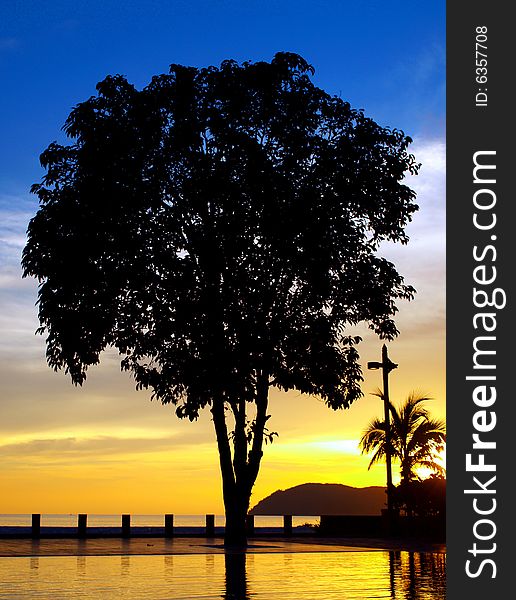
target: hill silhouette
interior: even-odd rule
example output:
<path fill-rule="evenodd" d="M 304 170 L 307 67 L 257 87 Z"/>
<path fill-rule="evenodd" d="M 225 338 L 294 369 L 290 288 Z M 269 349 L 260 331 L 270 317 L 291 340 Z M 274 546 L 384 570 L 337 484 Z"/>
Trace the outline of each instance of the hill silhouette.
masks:
<path fill-rule="evenodd" d="M 362 488 L 357 488 L 340 484 L 305 483 L 285 490 L 278 490 L 260 501 L 250 510 L 250 514 L 259 515 L 281 515 L 285 514 L 298 515 L 380 515 L 381 511 L 386 505 L 386 497 L 385 488 L 380 486 L 374 486 Z"/>

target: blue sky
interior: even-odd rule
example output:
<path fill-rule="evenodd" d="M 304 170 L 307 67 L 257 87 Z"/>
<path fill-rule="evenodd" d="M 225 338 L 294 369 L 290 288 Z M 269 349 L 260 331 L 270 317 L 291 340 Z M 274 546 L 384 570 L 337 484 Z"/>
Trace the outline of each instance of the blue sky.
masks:
<path fill-rule="evenodd" d="M 338 94 L 383 125 L 402 129 L 414 138 L 413 152 L 423 165 L 420 175 L 407 183 L 416 189 L 421 209 L 408 229 L 412 239 L 408 247 L 385 247 L 385 253 L 419 292 L 415 301 L 400 307 L 398 326 L 403 334 L 389 349 L 393 360 L 401 364 L 391 382 L 393 392 L 399 399 L 418 386 L 436 398 L 435 416 L 444 416 L 444 403 L 445 125 L 445 0 L 368 1 L 324 0 L 320 1 L 148 0 L 138 2 L 106 0 L 48 1 L 14 0 L 2 3 L 0 10 L 0 215 L 0 454 L 6 448 L 3 473 L 19 497 L 33 484 L 23 474 L 47 460 L 57 478 L 69 444 L 87 447 L 115 465 L 126 463 L 122 450 L 106 454 L 106 447 L 156 448 L 167 435 L 187 436 L 185 447 L 199 448 L 203 442 L 212 444 L 210 423 L 207 418 L 191 430 L 169 412 L 164 423 L 164 409 L 137 395 L 127 374 L 121 374 L 114 356 L 91 374 L 84 390 L 75 390 L 63 374 L 54 374 L 45 364 L 43 338 L 33 336 L 36 328 L 36 282 L 21 279 L 20 257 L 28 221 L 37 209 L 36 199 L 28 193 L 31 184 L 40 180 L 39 155 L 52 140 L 64 140 L 61 128 L 72 107 L 95 93 L 95 84 L 109 74 L 120 73 L 142 88 L 154 74 L 166 72 L 171 62 L 205 67 L 231 57 L 237 60 L 270 60 L 277 51 L 290 51 L 302 54 L 316 69 L 315 83 L 330 93 Z M 297 467 L 284 458 L 307 443 L 306 423 L 309 418 L 311 440 L 354 440 L 378 407 L 370 395 L 345 414 L 336 416 L 311 398 L 300 403 L 298 420 L 292 418 L 292 405 L 274 397 L 273 426 L 281 435 L 270 450 L 271 462 L 264 472 L 259 495 L 274 491 L 277 482 L 267 474 L 289 470 L 299 475 L 292 483 L 305 483 L 305 469 L 320 473 L 320 482 L 342 482 L 342 470 L 348 458 L 334 454 L 310 467 L 304 458 Z M 366 334 L 362 354 L 365 360 L 379 360 L 380 342 Z M 366 373 L 365 394 L 379 385 L 377 374 Z M 72 462 L 80 490 L 81 463 Z M 382 484 L 384 471 L 380 470 L 369 483 Z M 47 512 L 59 512 L 50 499 L 46 505 Z M 84 461 L 84 482 L 93 476 Z M 192 478 L 187 463 L 182 466 L 187 480 Z M 41 448 L 60 448 L 43 454 Z M 14 512 L 30 512 L 29 505 Z M 103 493 L 109 498 L 109 487 L 102 487 Z M 131 460 L 138 464 L 137 450 Z"/>
<path fill-rule="evenodd" d="M 3 92 L 0 96 L 0 128 L 2 140 L 0 151 L 1 184 L 5 191 L 21 191 L 41 175 L 37 156 L 49 142 L 59 137 L 61 126 L 73 105 L 95 93 L 94 85 L 108 74 L 121 73 L 138 86 L 144 86 L 153 74 L 165 72 L 171 62 L 202 66 L 219 63 L 226 58 L 241 60 L 268 60 L 279 50 L 298 52 L 316 67 L 316 82 L 329 92 L 340 95 L 384 124 L 403 129 L 412 135 L 443 133 L 444 121 L 445 2 L 440 0 L 383 2 L 375 0 L 347 2 L 343 0 L 273 2 L 269 0 L 184 1 L 148 0 L 140 2 L 123 2 L 104 0 L 35 2 L 28 0 L 2 2 L 0 25 L 0 65 Z"/>

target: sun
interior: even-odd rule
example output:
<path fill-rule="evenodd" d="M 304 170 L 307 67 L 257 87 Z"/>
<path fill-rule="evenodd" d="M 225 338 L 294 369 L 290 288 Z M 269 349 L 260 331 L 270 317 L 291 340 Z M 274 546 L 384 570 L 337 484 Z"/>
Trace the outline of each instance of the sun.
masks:
<path fill-rule="evenodd" d="M 443 450 L 435 453 L 434 458 L 435 462 L 445 470 L 446 470 L 446 447 Z M 419 467 L 414 470 L 420 479 L 426 479 L 436 472 L 429 468 L 425 467 Z"/>

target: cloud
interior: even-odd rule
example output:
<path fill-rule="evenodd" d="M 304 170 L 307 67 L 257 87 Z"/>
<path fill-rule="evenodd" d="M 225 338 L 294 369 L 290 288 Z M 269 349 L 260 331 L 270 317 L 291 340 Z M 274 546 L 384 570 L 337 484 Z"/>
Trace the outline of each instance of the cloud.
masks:
<path fill-rule="evenodd" d="M 106 436 L 86 437 L 30 438 L 0 445 L 0 455 L 3 461 L 13 459 L 39 459 L 43 456 L 48 460 L 59 463 L 65 463 L 78 458 L 86 460 L 120 456 L 127 458 L 128 455 L 137 454 L 146 454 L 166 451 L 171 452 L 195 445 L 196 449 L 200 445 L 198 436 L 185 433 L 179 433 L 162 437 L 149 436 L 149 431 L 145 436 L 139 437 Z"/>
<path fill-rule="evenodd" d="M 413 221 L 407 226 L 407 231 L 411 239 L 408 246 L 391 245 L 391 251 L 397 249 L 400 255 L 432 248 L 432 255 L 422 254 L 420 259 L 434 261 L 435 251 L 444 255 L 445 243 L 446 201 L 445 191 L 446 177 L 446 158 L 445 141 L 441 139 L 416 139 L 410 148 L 410 152 L 414 154 L 416 159 L 421 164 L 420 173 L 416 176 L 409 176 L 405 181 L 417 194 L 416 201 L 419 206 L 419 210 L 413 217 Z"/>
<path fill-rule="evenodd" d="M 0 200 L 0 255 L 2 272 L 6 265 L 10 267 L 14 266 L 19 267 L 21 258 L 21 253 L 26 241 L 26 231 L 28 223 L 34 213 L 28 210 L 24 203 L 20 202 L 20 198 L 8 198 L 5 197 Z M 21 267 L 19 271 L 21 275 Z"/>
<path fill-rule="evenodd" d="M 138 426 L 147 430 L 173 433 L 185 431 L 191 432 L 194 437 L 212 436 L 212 425 L 209 412 L 204 412 L 196 423 L 178 419 L 173 405 L 164 406 L 156 401 L 150 402 L 150 391 L 136 391 L 133 380 L 128 373 L 121 373 L 117 363 L 106 361 L 92 370 L 88 379 L 82 387 L 74 387 L 65 374 L 52 372 L 44 363 L 44 346 L 39 356 L 35 356 L 29 369 L 25 361 L 17 362 L 13 359 L 0 366 L 0 393 L 1 401 L 0 436 L 31 434 L 35 436 L 75 436 L 84 431 L 94 432 L 98 435 L 109 435 Z"/>
<path fill-rule="evenodd" d="M 31 289 L 35 285 L 22 280 L 21 258 L 26 241 L 26 232 L 29 221 L 35 213 L 37 206 L 36 202 L 24 195 L 0 194 L 0 292 L 26 290 Z"/>
<path fill-rule="evenodd" d="M 35 305 L 37 294 L 37 282 L 31 279 L 22 279 L 21 258 L 23 248 L 26 242 L 26 230 L 29 221 L 36 211 L 37 202 L 27 195 L 2 193 L 0 197 L 0 354 L 0 364 L 5 365 L 13 360 L 17 362 L 33 361 L 37 352 L 41 353 L 41 341 L 34 337 L 34 332 L 38 326 Z"/>
<path fill-rule="evenodd" d="M 389 243 L 383 244 L 380 250 L 382 255 L 395 264 L 398 270 L 405 278 L 406 282 L 414 286 L 418 292 L 413 302 L 400 304 L 402 318 L 413 319 L 415 325 L 424 329 L 435 328 L 437 322 L 442 329 L 444 324 L 446 243 L 446 156 L 444 139 L 416 139 L 410 150 L 422 165 L 419 175 L 407 178 L 407 184 L 418 193 L 416 200 L 420 208 L 407 228 L 410 240 L 406 246 Z"/>
<path fill-rule="evenodd" d="M 421 210 L 415 215 L 413 223 L 410 227 L 410 231 L 415 238 L 433 242 L 436 238 L 444 242 L 445 238 L 445 231 L 446 203 L 445 198 L 446 170 L 446 148 L 444 139 L 426 140 L 420 140 L 416 139 L 411 149 L 417 160 L 421 165 L 419 174 L 410 181 L 411 187 L 416 191 Z"/>

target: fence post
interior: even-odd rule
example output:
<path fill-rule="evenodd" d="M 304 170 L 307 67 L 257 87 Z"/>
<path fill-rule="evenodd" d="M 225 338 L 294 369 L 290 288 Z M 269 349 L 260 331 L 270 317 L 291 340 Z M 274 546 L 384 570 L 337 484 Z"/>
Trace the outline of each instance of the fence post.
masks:
<path fill-rule="evenodd" d="M 130 537 L 131 525 L 130 520 L 131 522 L 131 518 L 130 514 L 123 514 L 122 517 L 122 537 L 126 537 L 124 538 Z"/>
<path fill-rule="evenodd" d="M 32 538 L 37 540 L 40 536 L 41 519 L 41 515 L 39 514 L 32 514 Z"/>
<path fill-rule="evenodd" d="M 284 535 L 288 536 L 292 535 L 292 515 L 284 515 L 283 518 L 283 525 Z"/>
<path fill-rule="evenodd" d="M 254 535 L 255 533 L 255 524 L 254 515 L 250 514 L 249 513 L 246 517 L 246 531 L 248 535 Z"/>
<path fill-rule="evenodd" d="M 206 514 L 206 536 L 209 537 L 214 537 L 215 533 L 215 515 L 213 514 Z"/>
<path fill-rule="evenodd" d="M 174 531 L 174 515 L 172 514 L 165 514 L 165 537 L 173 537 Z"/>
<path fill-rule="evenodd" d="M 87 534 L 87 514 L 78 514 L 78 537 L 81 538 L 86 538 Z"/>

